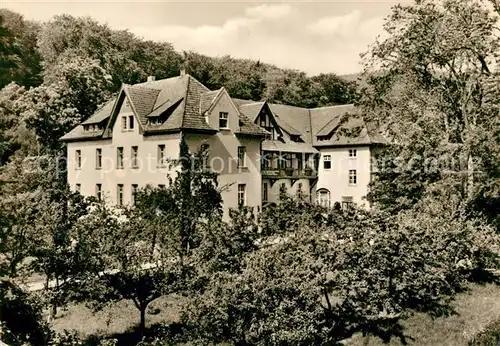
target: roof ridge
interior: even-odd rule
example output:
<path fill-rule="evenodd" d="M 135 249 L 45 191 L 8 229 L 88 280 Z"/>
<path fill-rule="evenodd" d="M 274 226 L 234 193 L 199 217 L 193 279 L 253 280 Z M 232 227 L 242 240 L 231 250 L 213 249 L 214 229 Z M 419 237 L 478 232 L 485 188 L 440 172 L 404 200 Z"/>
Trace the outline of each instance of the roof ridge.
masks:
<path fill-rule="evenodd" d="M 314 141 L 313 142 L 314 137 L 312 123 L 312 116 L 311 111 L 312 110 L 308 109 L 308 113 L 310 132 L 310 137 L 311 145 L 312 145 Z"/>
<path fill-rule="evenodd" d="M 184 107 L 182 111 L 181 126 L 179 127 L 183 128 L 184 126 L 184 122 L 186 114 L 186 103 L 188 99 L 188 98 L 190 79 L 188 74 L 186 74 L 186 85 L 185 98 Z"/>
<path fill-rule="evenodd" d="M 350 106 L 354 106 L 354 103 L 349 103 L 351 104 L 344 104 L 338 105 L 326 106 L 310 108 L 307 109 L 311 110 L 322 109 L 333 108 L 337 108 Z"/>
<path fill-rule="evenodd" d="M 255 102 L 251 102 L 240 105 L 240 107 L 244 106 L 253 105 L 260 103 L 264 104 L 265 103 L 268 101 L 253 101 Z"/>
<path fill-rule="evenodd" d="M 289 107 L 296 108 L 306 110 L 310 110 L 310 108 L 301 107 L 292 105 L 282 104 L 276 103 L 272 103 L 265 101 L 270 105 L 284 106 Z"/>
<path fill-rule="evenodd" d="M 339 117 L 342 118 L 346 115 L 344 114 L 339 114 L 328 121 L 322 128 L 317 131 L 317 133 L 319 133 L 335 120 L 337 120 Z M 335 126 L 330 133 L 334 131 L 339 125 Z"/>

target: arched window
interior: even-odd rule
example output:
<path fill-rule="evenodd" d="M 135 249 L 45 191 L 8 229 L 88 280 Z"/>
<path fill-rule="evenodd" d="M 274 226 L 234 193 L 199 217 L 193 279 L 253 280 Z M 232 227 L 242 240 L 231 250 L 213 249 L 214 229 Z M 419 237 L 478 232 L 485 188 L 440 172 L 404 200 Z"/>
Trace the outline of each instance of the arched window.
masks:
<path fill-rule="evenodd" d="M 327 189 L 322 188 L 317 191 L 317 203 L 322 206 L 325 207 L 330 207 L 330 191 Z"/>

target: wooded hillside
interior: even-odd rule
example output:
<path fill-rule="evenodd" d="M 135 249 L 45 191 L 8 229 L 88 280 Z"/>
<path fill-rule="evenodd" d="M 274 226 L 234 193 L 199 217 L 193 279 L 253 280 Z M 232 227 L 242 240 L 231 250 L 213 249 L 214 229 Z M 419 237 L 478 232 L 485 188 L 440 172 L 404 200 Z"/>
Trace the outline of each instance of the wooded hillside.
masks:
<path fill-rule="evenodd" d="M 150 74 L 159 79 L 177 76 L 182 68 L 213 90 L 225 86 L 233 97 L 258 100 L 265 99 L 273 102 L 308 107 L 313 107 L 352 102 L 354 95 L 354 83 L 345 81 L 334 74 L 325 74 L 309 77 L 302 71 L 284 69 L 258 61 L 246 59 L 236 59 L 229 56 L 217 57 L 210 57 L 194 52 L 178 52 L 169 42 L 156 42 L 143 40 L 128 31 L 114 30 L 89 18 L 77 18 L 67 15 L 56 16 L 49 22 L 41 23 L 24 20 L 21 15 L 7 10 L 0 10 L 0 32 L 2 43 L 2 72 L 0 78 L 0 88 L 13 81 L 25 87 L 38 86 L 43 82 L 52 79 L 59 65 L 76 58 L 95 59 L 111 78 L 111 83 L 107 91 L 114 92 L 124 83 L 132 84 L 144 81 Z"/>

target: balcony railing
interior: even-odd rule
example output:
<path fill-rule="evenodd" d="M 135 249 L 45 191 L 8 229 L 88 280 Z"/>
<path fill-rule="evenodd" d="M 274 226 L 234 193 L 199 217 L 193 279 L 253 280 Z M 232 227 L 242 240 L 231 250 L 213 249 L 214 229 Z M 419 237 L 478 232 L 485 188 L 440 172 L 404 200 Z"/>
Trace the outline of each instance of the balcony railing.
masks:
<path fill-rule="evenodd" d="M 301 169 L 285 168 L 279 168 L 281 169 L 273 168 L 262 168 L 261 173 L 263 177 L 272 178 L 317 178 L 317 172 L 310 168 Z"/>

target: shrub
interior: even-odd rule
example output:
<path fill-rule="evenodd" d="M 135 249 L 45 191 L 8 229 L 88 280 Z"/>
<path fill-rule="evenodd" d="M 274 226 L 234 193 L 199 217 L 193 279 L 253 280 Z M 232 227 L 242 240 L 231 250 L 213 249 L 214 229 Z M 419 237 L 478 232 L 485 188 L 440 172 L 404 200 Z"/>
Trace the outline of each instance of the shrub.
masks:
<path fill-rule="evenodd" d="M 485 330 L 474 337 L 474 339 L 469 342 L 469 346 L 477 346 L 490 345 L 495 346 L 500 344 L 500 320 L 495 322 L 488 326 Z"/>

